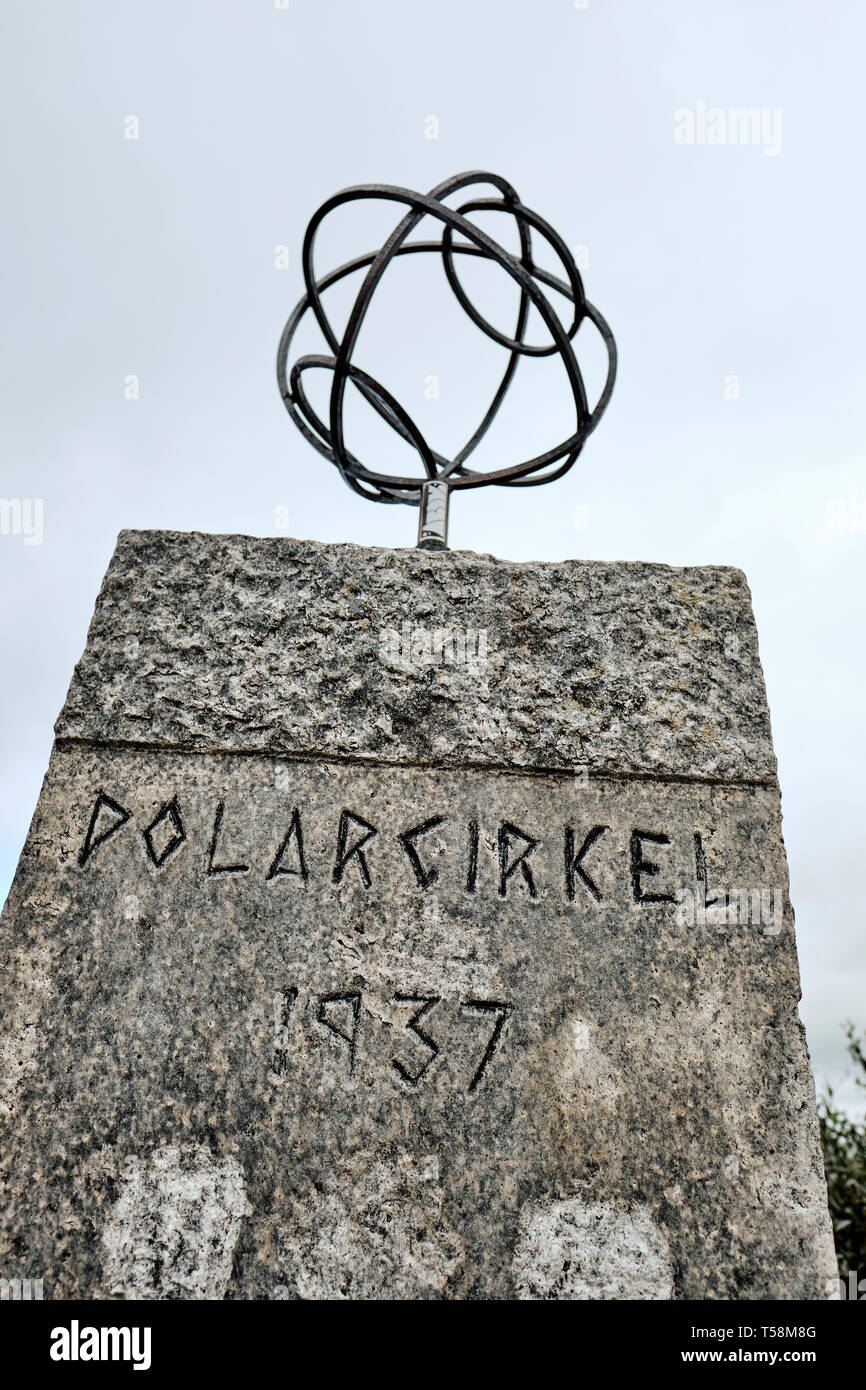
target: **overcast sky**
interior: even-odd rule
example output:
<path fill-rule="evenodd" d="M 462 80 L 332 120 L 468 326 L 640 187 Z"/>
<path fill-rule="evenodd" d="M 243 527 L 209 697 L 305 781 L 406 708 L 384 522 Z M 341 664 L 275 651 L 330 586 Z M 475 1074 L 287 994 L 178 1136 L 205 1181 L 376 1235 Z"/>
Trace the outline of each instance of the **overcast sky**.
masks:
<path fill-rule="evenodd" d="M 402 545 L 414 543 L 415 513 L 358 499 L 290 425 L 275 387 L 273 357 L 284 319 L 302 291 L 299 252 L 308 217 L 331 192 L 372 180 L 426 189 L 461 169 L 495 169 L 581 253 L 587 295 L 608 318 L 620 346 L 621 370 L 609 412 L 569 476 L 549 489 L 463 493 L 452 505 L 452 544 L 519 560 L 575 557 L 741 565 L 751 584 L 774 727 L 804 991 L 802 1008 L 818 1083 L 845 1079 L 844 1020 L 866 1025 L 866 947 L 861 876 L 864 762 L 863 607 L 866 507 L 864 453 L 863 54 L 866 48 L 863 4 L 690 0 L 437 0 L 423 4 L 378 0 L 149 0 L 7 0 L 2 9 L 3 281 L 1 496 L 43 500 L 44 536 L 0 535 L 2 682 L 0 686 L 0 894 L 7 891 L 37 797 L 57 716 L 119 528 L 161 527 Z M 436 446 L 453 452 L 484 409 L 502 359 L 454 307 L 437 266 L 397 265 L 365 332 L 363 364 L 388 385 Z M 510 408 L 478 464 L 499 467 L 561 438 L 568 408 L 555 362 L 521 363 Z M 321 241 L 322 269 L 375 246 L 396 218 L 344 212 Z M 350 443 L 368 461 L 387 458 L 391 444 L 353 407 Z M 708 143 L 743 106 L 763 113 L 753 141 Z M 511 289 L 477 282 L 503 327 L 513 318 Z"/>

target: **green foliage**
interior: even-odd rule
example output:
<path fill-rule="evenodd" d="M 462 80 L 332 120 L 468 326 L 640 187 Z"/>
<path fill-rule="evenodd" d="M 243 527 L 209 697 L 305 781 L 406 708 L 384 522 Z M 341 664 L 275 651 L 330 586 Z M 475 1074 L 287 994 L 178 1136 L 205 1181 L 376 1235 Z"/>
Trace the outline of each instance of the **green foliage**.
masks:
<path fill-rule="evenodd" d="M 818 1111 L 832 1222 L 840 1277 L 845 1279 L 849 1271 L 858 1271 L 861 1277 L 866 1277 L 866 1117 L 858 1122 L 835 1106 L 832 1088 L 828 1087 L 826 1095 L 819 1099 Z M 857 1069 L 856 1084 L 866 1092 L 866 1039 L 857 1038 L 853 1024 L 846 1027 L 849 1054 Z"/>

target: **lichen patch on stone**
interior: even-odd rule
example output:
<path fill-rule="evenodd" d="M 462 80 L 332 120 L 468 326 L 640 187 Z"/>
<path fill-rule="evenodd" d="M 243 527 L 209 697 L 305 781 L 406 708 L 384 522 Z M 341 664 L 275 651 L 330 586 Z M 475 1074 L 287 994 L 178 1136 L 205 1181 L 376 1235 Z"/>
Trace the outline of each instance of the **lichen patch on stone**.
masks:
<path fill-rule="evenodd" d="M 617 1299 L 666 1300 L 672 1297 L 672 1264 L 667 1240 L 645 1207 L 620 1208 L 608 1203 L 585 1204 L 577 1198 L 527 1203 L 521 1214 L 519 1235 L 511 1267 L 519 1298 L 530 1300 L 584 1300 Z"/>
<path fill-rule="evenodd" d="M 415 1158 L 404 1151 L 391 1161 L 370 1155 L 357 1157 L 335 1180 L 327 1192 L 313 1192 L 294 1204 L 293 1225 L 282 1230 L 280 1239 L 284 1286 L 295 1297 L 314 1300 L 389 1299 L 442 1297 L 450 1280 L 463 1266 L 464 1252 L 461 1240 L 443 1218 L 438 1155 L 430 1154 Z"/>
<path fill-rule="evenodd" d="M 243 1172 L 234 1157 L 215 1158 L 202 1146 L 159 1148 L 145 1160 L 135 1155 L 126 1160 L 123 1188 L 111 1212 L 102 1237 L 104 1250 L 103 1277 L 109 1293 L 127 1298 L 222 1299 L 231 1277 L 233 1256 L 243 1217 L 249 1214 Z"/>

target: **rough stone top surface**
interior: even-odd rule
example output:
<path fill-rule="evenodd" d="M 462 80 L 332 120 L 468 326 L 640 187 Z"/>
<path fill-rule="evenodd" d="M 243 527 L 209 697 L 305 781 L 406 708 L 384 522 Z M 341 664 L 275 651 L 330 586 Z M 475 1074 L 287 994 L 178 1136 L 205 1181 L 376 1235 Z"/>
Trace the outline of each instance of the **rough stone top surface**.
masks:
<path fill-rule="evenodd" d="M 260 752 L 421 764 L 638 774 L 742 782 L 775 781 L 769 718 L 748 585 L 741 570 L 717 566 L 676 568 L 649 563 L 580 561 L 516 563 L 460 550 L 441 553 L 195 533 L 123 531 L 120 535 L 56 732 L 62 738 L 128 742 L 174 748 Z"/>

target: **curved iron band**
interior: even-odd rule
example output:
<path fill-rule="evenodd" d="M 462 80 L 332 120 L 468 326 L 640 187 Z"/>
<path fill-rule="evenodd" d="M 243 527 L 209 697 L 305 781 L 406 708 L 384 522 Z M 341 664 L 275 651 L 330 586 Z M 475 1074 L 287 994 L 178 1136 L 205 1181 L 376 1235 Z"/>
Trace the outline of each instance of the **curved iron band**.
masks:
<path fill-rule="evenodd" d="M 305 248 L 309 247 L 305 264 L 305 279 L 310 290 L 286 326 L 278 355 L 278 379 L 285 406 L 296 424 L 319 451 L 338 467 L 345 481 L 364 497 L 385 502 L 417 502 L 421 484 L 417 479 L 411 480 L 412 490 L 409 496 L 368 492 L 356 482 L 357 473 L 370 473 L 344 446 L 345 458 L 353 463 L 353 476 L 348 476 L 342 460 L 334 453 L 330 432 L 316 419 L 325 447 L 305 430 L 293 409 L 283 383 L 288 346 L 298 321 L 307 307 L 312 306 L 320 328 L 334 353 L 338 352 L 338 340 L 332 330 L 319 297 L 321 291 L 352 270 L 371 265 L 379 252 L 358 258 L 317 284 L 312 274 L 312 244 L 315 231 L 308 227 Z M 516 368 L 516 357 L 511 358 L 488 410 L 476 430 L 455 460 L 451 461 L 432 451 L 442 472 L 463 471 L 462 462 L 482 438 L 500 406 Z M 475 182 L 491 182 L 509 201 L 520 205 L 515 189 L 501 176 L 472 172 L 449 182 L 461 186 Z M 413 438 L 388 411 L 380 397 L 368 392 L 360 382 L 355 382 L 361 393 L 394 430 L 409 443 Z M 531 261 L 531 242 L 525 225 L 519 222 L 522 258 Z M 516 334 L 522 334 L 529 314 L 522 291 Z M 340 194 L 328 206 L 321 208 L 316 216 L 319 221 L 343 199 Z M 371 185 L 345 191 L 361 198 L 377 187 Z M 438 243 L 416 243 L 410 249 L 439 249 Z M 401 245 L 393 254 L 402 254 L 404 249 Z"/>
<path fill-rule="evenodd" d="M 572 299 L 575 306 L 573 322 L 566 335 L 569 340 L 574 336 L 585 312 L 585 297 L 579 272 L 568 248 L 552 227 L 524 205 L 515 206 L 508 198 L 469 201 L 456 209 L 461 216 L 472 211 L 486 210 L 505 211 L 515 216 L 521 236 L 521 264 L 537 279 L 542 279 Z M 443 265 L 453 292 L 469 317 L 486 335 L 509 349 L 510 355 L 505 374 L 479 426 L 453 461 L 443 471 L 443 476 L 466 475 L 472 472 L 462 465 L 483 437 L 498 412 L 514 374 L 519 355 L 548 356 L 556 351 L 555 343 L 546 348 L 534 348 L 523 341 L 528 315 L 527 293 L 521 288 L 518 322 L 513 339 L 508 339 L 485 320 L 466 295 L 453 263 L 453 229 L 446 223 L 442 237 Z M 542 272 L 533 263 L 529 225 L 539 231 L 557 253 L 569 279 L 572 295 L 557 278 Z M 484 254 L 478 247 L 471 247 L 473 254 Z M 583 408 L 588 409 L 584 393 Z"/>
<path fill-rule="evenodd" d="M 303 272 L 309 301 L 321 330 L 333 353 L 339 354 L 339 342 L 331 327 L 320 298 L 318 283 L 313 273 L 312 259 L 314 242 L 318 227 L 329 213 L 346 202 L 381 196 L 411 203 L 424 197 L 409 190 L 392 186 L 371 184 L 350 187 L 336 194 L 317 210 L 306 229 L 303 250 Z M 436 200 L 472 183 L 489 182 L 503 194 L 503 198 L 516 207 L 522 208 L 516 191 L 506 180 L 497 175 L 474 171 L 456 177 L 436 186 L 426 198 Z M 388 248 L 401 245 L 406 235 L 400 235 L 401 222 L 381 249 L 372 255 L 367 263 L 371 266 L 378 257 L 389 260 L 400 251 Z M 521 255 L 531 261 L 531 243 L 526 225 L 520 221 Z M 415 223 L 427 215 L 425 210 L 414 214 Z M 378 277 L 384 272 L 384 263 Z M 365 304 L 362 314 L 367 312 Z"/>
<path fill-rule="evenodd" d="M 310 306 L 305 295 L 286 324 L 278 351 L 277 372 L 283 402 L 297 427 L 316 450 L 336 466 L 327 428 L 311 408 L 305 395 L 296 399 L 285 379 L 288 351 L 298 323 Z M 478 472 L 462 467 L 462 460 L 480 437 L 480 430 L 454 461 L 449 461 L 435 451 L 429 450 L 440 470 L 437 476 L 450 478 L 452 487 L 479 487 L 492 480 L 503 486 L 537 486 L 559 477 L 572 465 L 573 458 L 559 468 L 539 477 L 522 477 L 514 475 L 519 465 L 493 472 Z M 610 398 L 614 386 L 617 358 L 615 340 L 603 316 L 588 300 L 584 302 L 584 315 L 598 330 L 608 351 L 609 365 L 606 383 L 584 429 L 581 445 L 596 426 Z M 390 503 L 416 503 L 424 479 L 372 474 L 347 450 L 351 465 L 371 480 L 375 479 L 390 489 L 402 490 L 400 495 L 369 491 L 359 486 L 354 489 L 369 499 Z M 344 277 L 371 263 L 376 253 L 368 253 L 334 270 L 319 283 L 322 292 Z M 440 251 L 440 242 L 407 243 L 395 254 Z M 569 287 L 545 270 L 536 267 L 535 276 L 566 295 Z M 304 369 L 305 364 L 334 368 L 337 359 L 318 356 L 298 359 L 296 367 Z M 483 424 L 489 423 L 511 377 L 504 380 Z M 485 256 L 478 248 L 457 244 L 452 249 L 457 253 Z M 401 429 L 400 433 L 412 444 L 415 440 Z M 378 388 L 382 395 L 387 395 L 383 388 Z M 307 421 L 299 414 L 302 409 Z M 373 379 L 364 375 L 372 385 Z M 512 354 L 515 363 L 518 354 Z"/>
<path fill-rule="evenodd" d="M 289 350 L 300 321 L 311 306 L 308 295 L 304 295 L 293 311 L 283 330 L 277 354 L 277 376 L 281 397 L 293 422 L 318 452 L 336 465 L 336 460 L 330 447 L 328 430 L 310 408 L 304 412 L 316 433 L 311 433 L 297 413 L 295 400 L 288 384 L 287 365 Z M 510 357 L 509 364 L 485 416 L 473 435 L 453 461 L 431 450 L 439 468 L 464 472 L 463 462 L 477 445 L 494 417 L 512 379 L 519 355 L 514 351 Z M 377 253 L 371 252 L 353 259 L 326 275 L 316 286 L 320 294 L 345 277 L 371 264 Z M 395 252 L 396 257 L 421 251 L 441 253 L 442 245 L 439 241 L 405 243 Z M 568 287 L 547 272 L 536 267 L 533 274 L 566 294 Z M 458 244 L 452 247 L 452 251 L 489 260 L 485 252 L 474 246 Z M 386 411 L 382 410 L 383 416 L 394 429 L 410 442 L 398 424 Z M 347 456 L 359 469 L 364 466 L 346 450 Z M 518 332 L 524 325 L 519 317 Z"/>
<path fill-rule="evenodd" d="M 553 481 L 564 475 L 574 463 L 587 439 L 596 427 L 610 399 L 615 382 L 618 357 L 615 341 L 611 329 L 601 314 L 590 302 L 584 300 L 584 318 L 592 322 L 602 338 L 608 354 L 608 372 L 603 389 L 593 409 L 590 413 L 577 448 L 561 466 L 537 477 L 516 476 L 500 478 L 499 482 L 504 486 L 531 487 Z"/>
<path fill-rule="evenodd" d="M 479 424 L 453 460 L 443 465 L 441 477 L 467 476 L 472 470 L 465 468 L 465 462 L 483 438 L 497 414 L 515 373 L 520 353 L 513 349 L 509 356 L 505 371 L 486 411 Z M 443 266 L 453 290 L 458 283 L 453 264 L 453 237 L 451 228 L 446 225 L 443 229 L 442 242 Z M 532 266 L 532 253 L 531 234 L 524 218 L 515 212 L 521 249 L 521 263 L 529 270 Z M 521 342 L 528 324 L 529 304 L 525 291 L 521 288 L 514 339 Z M 489 181 L 501 191 L 507 188 L 502 201 L 512 213 L 516 204 L 523 210 L 515 190 L 503 179 L 490 175 Z M 468 246 L 465 250 L 489 259 L 479 247 Z M 462 206 L 458 211 L 462 214 L 467 210 Z"/>
<path fill-rule="evenodd" d="M 377 196 L 399 201 L 408 201 L 413 210 L 396 229 L 373 263 L 355 305 L 354 322 L 350 321 L 355 339 L 376 282 L 372 278 L 377 269 L 379 279 L 388 261 L 399 248 L 397 242 L 428 212 L 457 227 L 479 244 L 480 249 L 499 262 L 514 275 L 515 261 L 498 244 L 449 209 L 444 208 L 435 200 L 471 183 L 489 181 L 506 195 L 508 209 L 518 218 L 523 240 L 524 258 L 528 249 L 525 223 L 521 218 L 522 209 L 511 186 L 497 176 L 472 173 L 452 179 L 439 186 L 426 198 L 406 190 L 374 185 L 345 190 L 328 201 L 317 213 L 312 220 L 305 239 L 305 277 L 312 292 L 310 299 L 320 325 L 332 346 L 336 348 L 336 339 L 322 307 L 312 273 L 312 243 L 319 224 L 330 211 L 346 202 L 370 196 Z M 342 472 L 346 477 L 345 458 L 339 459 L 342 420 L 338 418 L 335 422 L 335 394 L 341 406 L 342 397 L 338 392 L 337 371 L 332 391 L 332 429 L 328 434 Z M 566 448 L 561 448 L 527 464 L 483 475 L 490 479 L 523 474 L 547 462 L 561 458 Z M 555 337 L 559 319 L 528 278 L 523 282 Z M 564 353 L 578 408 L 578 429 L 585 435 L 585 426 L 581 429 L 580 414 L 582 383 L 577 365 L 572 356 L 571 364 L 564 343 L 560 339 L 559 348 Z M 544 228 L 552 241 L 559 242 L 557 248 L 566 266 L 571 259 L 567 249 L 552 230 Z M 352 345 L 348 340 L 349 328 L 337 357 L 337 365 L 339 369 L 341 355 L 345 358 Z M 475 444 L 494 413 L 491 408 L 470 444 Z M 377 483 L 388 485 L 387 475 L 375 475 L 364 469 L 363 474 Z M 449 474 L 458 470 L 461 460 L 459 455 L 452 465 L 445 465 Z M 418 481 L 409 479 L 406 484 L 414 483 L 416 491 L 420 485 Z M 497 393 L 496 407 L 501 400 L 501 393 Z M 584 414 L 587 409 L 583 401 Z M 334 432 L 334 423 L 338 426 Z M 465 449 L 462 458 L 466 457 Z M 520 279 L 519 271 L 516 278 Z"/>
<path fill-rule="evenodd" d="M 298 325 L 310 307 L 309 297 L 304 295 L 293 311 L 283 330 L 277 354 L 277 378 L 282 400 L 293 422 L 310 444 L 331 463 L 338 467 L 338 462 L 330 445 L 328 428 L 312 408 L 300 383 L 301 372 L 308 366 L 334 367 L 336 358 L 313 354 L 300 358 L 293 366 L 291 377 L 287 375 L 288 354 Z M 378 490 L 370 491 L 348 479 L 354 490 L 370 500 L 392 503 L 416 503 L 423 479 L 411 479 L 411 493 L 391 496 Z M 381 398 L 389 394 L 377 386 L 375 393 L 367 389 L 359 382 L 359 387 L 372 404 L 383 407 L 380 411 L 395 430 L 411 444 L 417 443 L 410 430 L 406 431 Z M 368 253 L 337 268 L 320 282 L 319 288 L 322 292 L 346 276 L 370 264 L 376 253 Z M 347 455 L 353 468 L 365 473 L 364 465 L 347 450 Z M 438 465 L 443 466 L 449 461 L 433 451 L 427 450 Z M 439 242 L 424 246 L 426 250 L 439 250 Z M 421 248 L 419 244 L 400 249 L 402 253 Z M 364 374 L 367 381 L 372 382 L 372 378 Z"/>
<path fill-rule="evenodd" d="M 320 293 L 347 275 L 378 262 L 378 276 L 374 284 L 368 275 L 366 300 L 355 300 L 355 339 L 374 287 L 392 256 L 438 250 L 449 260 L 454 252 L 485 257 L 503 265 L 521 285 L 521 304 L 516 339 L 507 340 L 480 317 L 457 281 L 458 299 L 483 332 L 510 347 L 510 357 L 506 372 L 482 423 L 455 459 L 450 461 L 429 449 L 410 417 L 376 381 L 346 361 L 343 370 L 393 428 L 419 451 L 429 477 L 431 458 L 453 487 L 479 487 L 493 481 L 508 486 L 537 486 L 562 475 L 572 464 L 608 402 L 615 380 L 616 351 L 612 333 L 599 312 L 584 300 L 579 274 L 567 248 L 552 228 L 518 202 L 509 184 L 493 175 L 472 174 L 448 181 L 426 198 L 382 185 L 350 189 L 330 200 L 313 218 L 305 243 L 305 279 L 312 276 L 312 242 L 319 223 L 330 210 L 344 202 L 377 195 L 414 206 L 381 251 L 359 257 L 326 275 L 297 305 L 283 331 L 277 356 L 277 372 L 283 401 L 296 426 L 319 452 L 337 465 L 348 484 L 365 497 L 384 502 L 417 502 L 424 479 L 372 473 L 342 445 L 342 460 L 333 445 L 332 434 L 316 416 L 299 385 L 300 372 L 313 365 L 337 370 L 339 353 L 337 341 L 321 305 Z M 520 355 L 549 355 L 558 349 L 569 365 L 563 347 L 573 359 L 569 342 L 564 343 L 557 315 L 532 284 L 527 287 L 512 266 L 575 301 L 579 292 L 583 313 L 599 330 L 609 354 L 607 381 L 592 413 L 587 413 L 576 434 L 558 448 L 526 463 L 480 474 L 464 467 L 464 460 L 482 438 L 503 399 Z M 476 181 L 489 181 L 507 194 L 504 200 L 478 200 L 473 210 L 485 206 L 514 215 L 521 233 L 521 263 L 457 213 L 431 205 L 430 200 Z M 292 386 L 284 379 L 289 348 L 300 319 L 310 306 L 337 357 L 303 358 L 292 372 Z M 569 275 L 570 285 L 532 263 L 527 223 L 534 226 L 554 247 Z M 536 350 L 522 342 L 530 294 L 558 343 Z M 405 235 L 428 211 L 445 223 L 442 242 L 395 243 L 400 234 Z M 472 237 L 478 245 L 453 244 L 453 227 Z M 560 466 L 536 478 L 526 475 L 562 458 L 568 455 Z M 576 302 L 575 321 L 565 338 L 572 337 L 581 319 Z M 583 383 L 575 360 L 574 367 L 581 393 Z M 364 479 L 374 490 L 369 492 L 359 480 Z"/>
<path fill-rule="evenodd" d="M 438 476 L 434 457 L 425 439 L 408 414 L 394 397 L 373 378 L 355 365 L 350 363 L 348 368 L 349 378 L 365 388 L 365 393 L 377 398 L 402 427 L 401 431 L 415 447 L 420 455 L 427 474 L 427 480 L 435 480 Z M 333 357 L 311 354 L 299 359 L 292 368 L 290 383 L 299 407 L 313 427 L 324 430 L 323 424 L 312 409 L 304 391 L 301 379 L 303 373 L 312 368 L 334 369 L 335 361 Z M 362 493 L 373 500 L 381 500 L 377 494 Z M 416 485 L 419 490 L 424 480 L 418 479 Z M 390 500 L 411 500 L 408 498 L 395 498 Z"/>
<path fill-rule="evenodd" d="M 305 239 L 305 276 L 312 291 L 311 302 L 321 326 L 332 344 L 336 346 L 336 339 L 324 314 L 312 276 L 312 243 L 318 225 L 331 210 L 345 202 L 371 196 L 409 203 L 413 210 L 398 227 L 374 260 L 356 303 L 347 333 L 337 357 L 337 370 L 344 363 L 356 337 L 371 294 L 389 259 L 399 249 L 398 242 L 428 212 L 462 231 L 486 253 L 503 265 L 530 295 L 550 329 L 567 367 L 578 407 L 578 432 L 561 446 L 524 464 L 484 474 L 484 480 L 513 479 L 557 461 L 574 446 L 580 447 L 591 426 L 590 421 L 579 422 L 582 382 L 576 362 L 561 334 L 557 317 L 530 278 L 504 249 L 461 216 L 443 207 L 435 200 L 473 182 L 488 181 L 505 193 L 510 201 L 517 196 L 508 184 L 496 176 L 472 173 L 450 180 L 434 189 L 426 198 L 403 189 L 374 185 L 345 190 L 327 202 L 313 217 Z M 342 395 L 336 372 L 332 392 L 332 446 L 338 456 L 342 443 L 340 418 L 335 419 L 335 403 L 341 404 Z M 386 485 L 405 481 L 370 473 L 370 479 Z M 562 257 L 566 265 L 571 259 L 567 249 L 559 242 Z M 508 208 L 519 217 L 523 208 L 515 202 Z M 406 486 L 420 487 L 418 480 L 407 479 Z M 555 233 L 550 229 L 551 241 L 560 241 Z M 545 477 L 560 476 L 561 469 Z M 467 477 L 463 485 L 471 484 Z M 480 485 L 471 478 L 472 485 Z"/>
<path fill-rule="evenodd" d="M 551 355 L 557 351 L 555 342 L 546 347 L 525 344 L 521 337 L 509 338 L 487 322 L 468 298 L 457 276 L 452 260 L 453 230 L 447 224 L 443 231 L 442 243 L 444 268 L 454 294 L 467 314 L 481 331 L 499 344 L 520 355 L 542 357 Z M 521 206 L 519 216 L 546 239 L 558 255 L 568 276 L 572 292 L 568 296 L 575 305 L 574 317 L 566 336 L 571 341 L 582 319 L 585 300 L 581 278 L 568 248 L 552 227 L 528 208 Z M 474 211 L 515 211 L 503 200 L 485 199 L 465 203 L 457 210 L 461 215 Z M 528 264 L 521 256 L 521 262 L 534 278 L 536 269 L 532 263 L 531 252 Z M 498 257 L 496 263 L 502 265 Z"/>
<path fill-rule="evenodd" d="M 520 205 L 516 190 L 501 176 L 474 171 L 448 180 L 435 187 L 424 201 L 429 205 L 419 210 L 420 196 L 408 190 L 382 185 L 369 185 L 343 190 L 323 205 L 311 220 L 305 236 L 303 256 L 305 284 L 315 316 L 336 357 L 335 372 L 331 396 L 331 428 L 326 434 L 337 464 L 345 480 L 360 490 L 347 476 L 345 465 L 347 453 L 343 438 L 342 404 L 345 385 L 338 369 L 349 359 L 371 298 L 380 278 L 412 229 L 428 210 L 438 211 L 439 199 L 474 183 L 487 182 L 498 189 L 512 205 Z M 320 300 L 312 266 L 313 243 L 320 223 L 332 210 L 346 202 L 377 196 L 408 203 L 413 210 L 400 223 L 374 258 L 359 292 L 341 343 L 337 342 Z M 493 403 L 469 442 L 469 448 L 474 447 L 483 435 L 501 403 L 517 364 L 509 362 Z M 531 244 L 526 226 L 519 221 L 522 254 L 526 260 L 531 260 Z M 517 332 L 524 332 L 528 316 L 525 295 L 521 293 Z M 441 477 L 449 475 L 462 463 L 461 459 L 451 462 L 443 460 Z M 388 489 L 390 485 L 361 465 L 361 475 Z M 420 493 L 420 484 L 415 480 L 414 492 Z M 370 402 L 382 413 L 375 401 Z"/>
<path fill-rule="evenodd" d="M 462 468 L 460 479 L 451 482 L 451 487 L 468 488 L 482 487 L 492 480 L 503 486 L 537 486 L 562 476 L 572 464 L 579 453 L 579 448 L 558 468 L 538 477 L 518 477 L 516 468 L 484 473 Z M 369 491 L 360 484 L 354 489 L 369 499 L 392 503 L 402 502 L 416 504 L 423 479 L 371 473 L 358 464 L 366 481 L 388 485 L 388 491 Z M 298 360 L 292 373 L 292 381 L 298 398 L 297 403 L 305 412 L 314 428 L 326 437 L 327 429 L 312 410 L 299 384 L 300 373 L 312 366 L 335 368 L 335 358 L 312 356 Z M 404 436 L 420 450 L 429 476 L 442 478 L 446 473 L 431 474 L 429 464 L 420 445 L 425 442 L 409 417 L 393 402 L 394 409 L 403 415 L 409 427 Z M 596 425 L 613 389 L 613 376 L 609 375 L 604 391 L 584 431 L 581 446 Z M 294 413 L 285 394 L 283 398 L 298 426 L 318 451 L 335 463 L 332 452 L 318 435 L 312 433 Z M 391 399 L 385 389 L 358 368 L 352 367 L 349 375 L 364 380 L 372 394 Z M 593 321 L 602 333 L 609 334 L 609 329 L 594 307 L 587 302 L 587 317 Z M 447 465 L 449 471 L 456 466 L 452 463 Z M 349 454 L 353 465 L 358 462 Z M 432 454 L 428 447 L 426 451 L 428 456 Z"/>
<path fill-rule="evenodd" d="M 282 399 L 295 424 L 318 452 L 336 464 L 336 460 L 328 442 L 328 429 L 312 410 L 305 396 L 303 402 L 294 400 L 292 392 L 285 383 L 285 371 L 289 348 L 299 321 L 311 305 L 305 295 L 295 309 L 285 327 L 278 352 L 277 369 Z M 453 479 L 452 487 L 479 487 L 491 480 L 507 486 L 536 486 L 560 476 L 571 466 L 573 459 L 554 471 L 537 478 L 516 476 L 516 470 L 525 467 L 520 465 L 494 472 L 478 472 L 460 467 L 459 460 L 449 461 L 431 449 L 431 454 L 440 469 L 439 477 L 459 472 L 461 480 Z M 583 432 L 581 444 L 596 425 L 611 395 L 615 379 L 616 349 L 612 333 L 599 311 L 586 300 L 584 316 L 594 323 L 608 348 L 609 368 L 606 383 Z M 347 451 L 351 464 L 372 481 L 381 482 L 386 488 L 408 490 L 408 495 L 389 495 L 359 487 L 354 489 L 372 501 L 416 503 L 424 479 L 372 474 Z M 319 289 L 323 291 L 344 277 L 371 263 L 376 253 L 368 253 L 334 270 L 320 282 Z M 441 250 L 441 242 L 411 242 L 398 249 L 397 255 Z M 548 272 L 536 266 L 534 275 L 564 295 L 568 295 L 569 287 Z M 453 252 L 486 257 L 486 253 L 475 247 L 457 244 L 452 247 Z M 317 356 L 309 364 L 334 368 L 336 359 Z M 302 407 L 312 428 L 308 427 L 297 408 Z M 404 437 L 417 446 L 417 440 L 407 431 Z M 385 397 L 389 394 L 376 385 L 376 391 Z M 303 357 L 295 366 L 301 367 L 309 360 Z M 373 379 L 363 374 L 366 381 L 373 387 Z"/>
<path fill-rule="evenodd" d="M 567 466 L 571 466 L 581 446 L 586 423 L 587 408 L 583 384 L 574 353 L 554 311 L 528 271 L 495 241 L 460 214 L 444 206 L 439 200 L 478 180 L 474 173 L 457 177 L 437 186 L 428 196 L 397 187 L 377 185 L 344 190 L 326 202 L 312 218 L 305 237 L 303 258 L 305 281 L 317 318 L 324 313 L 316 291 L 312 271 L 312 246 L 319 224 L 330 211 L 344 203 L 370 197 L 408 204 L 411 210 L 396 227 L 371 264 L 351 312 L 336 358 L 330 405 L 330 429 L 331 443 L 345 477 L 345 451 L 343 437 L 342 405 L 347 377 L 346 369 L 371 298 L 389 262 L 398 248 L 426 213 L 452 226 L 503 266 L 529 296 L 549 330 L 562 357 L 571 386 L 576 408 L 576 433 L 561 446 L 508 471 L 508 476 L 520 477 L 556 462 L 572 450 Z M 510 198 L 516 199 L 516 194 L 505 181 L 490 175 L 485 177 Z M 488 482 L 496 481 L 494 472 L 485 475 Z M 465 486 L 470 480 L 460 479 Z"/>
<path fill-rule="evenodd" d="M 287 361 L 291 343 L 301 320 L 310 307 L 309 299 L 305 294 L 293 311 L 283 330 L 277 354 L 277 376 L 281 397 L 293 421 L 315 449 L 334 463 L 335 459 L 327 442 L 328 430 L 310 408 L 309 421 L 320 433 L 312 434 L 296 413 L 296 403 L 287 383 Z M 358 257 L 328 273 L 318 284 L 319 293 L 323 292 L 345 277 L 371 264 L 377 253 L 371 252 Z M 605 342 L 609 357 L 615 359 L 616 349 L 612 333 L 599 311 L 584 299 L 584 317 L 593 322 Z M 565 296 L 569 297 L 569 286 L 541 267 L 533 266 L 533 276 Z M 441 241 L 406 243 L 396 251 L 397 256 L 420 252 L 441 252 Z M 594 424 L 610 396 L 614 382 L 615 372 L 609 368 L 608 379 L 592 413 Z M 472 451 L 468 443 L 452 462 L 432 449 L 431 454 L 439 467 L 455 468 L 455 461 L 461 461 Z M 451 252 L 489 259 L 485 252 L 474 246 L 458 243 L 452 246 Z M 476 444 L 482 435 L 478 430 L 473 439 Z M 512 358 L 516 363 L 519 353 L 514 351 Z M 364 467 L 358 460 L 352 460 L 359 467 Z M 460 472 L 472 471 L 457 467 Z M 504 390 L 501 382 L 498 394 Z M 388 421 L 396 428 L 396 421 Z M 334 359 L 326 359 L 333 365 Z"/>

